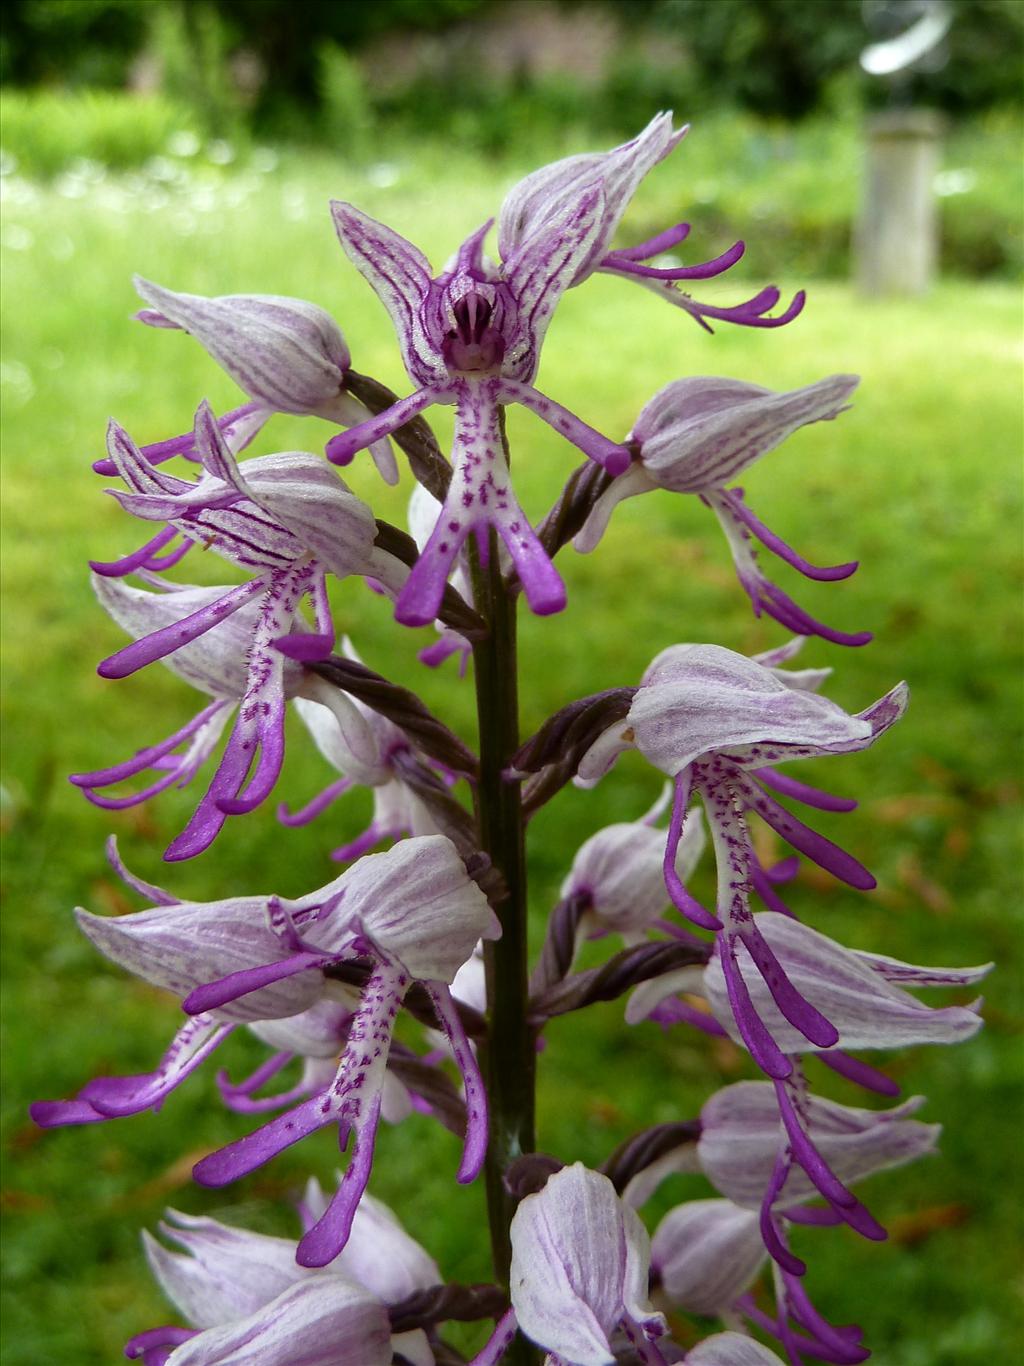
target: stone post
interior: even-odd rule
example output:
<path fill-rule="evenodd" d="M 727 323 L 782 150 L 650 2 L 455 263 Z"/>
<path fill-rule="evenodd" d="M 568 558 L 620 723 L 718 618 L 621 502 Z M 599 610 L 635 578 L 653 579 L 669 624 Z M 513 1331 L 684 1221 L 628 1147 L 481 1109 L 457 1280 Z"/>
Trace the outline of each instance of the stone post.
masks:
<path fill-rule="evenodd" d="M 875 117 L 868 125 L 865 172 L 860 213 L 855 235 L 856 280 L 860 291 L 870 296 L 913 295 L 925 292 L 933 282 L 938 256 L 938 223 L 934 183 L 939 164 L 942 121 L 936 113 L 926 110 L 891 110 Z"/>

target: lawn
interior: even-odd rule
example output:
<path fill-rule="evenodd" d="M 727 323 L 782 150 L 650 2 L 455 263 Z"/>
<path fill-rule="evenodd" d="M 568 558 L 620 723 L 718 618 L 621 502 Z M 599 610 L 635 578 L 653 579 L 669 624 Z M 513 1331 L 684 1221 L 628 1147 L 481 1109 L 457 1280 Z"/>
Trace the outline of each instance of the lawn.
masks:
<path fill-rule="evenodd" d="M 349 198 L 416 239 L 438 265 L 496 206 L 515 173 L 429 152 L 421 162 L 358 170 L 313 157 L 185 185 L 82 168 L 47 187 L 16 181 L 5 212 L 5 679 L 3 772 L 6 1085 L 7 1364 L 115 1361 L 127 1336 L 168 1317 L 141 1257 L 137 1236 L 169 1204 L 288 1232 L 281 1208 L 312 1168 L 327 1178 L 336 1155 L 324 1133 L 223 1194 L 191 1185 L 191 1161 L 241 1131 L 218 1104 L 210 1066 L 152 1116 L 42 1135 L 25 1118 L 29 1099 L 70 1095 L 93 1073 L 149 1070 L 175 1027 L 177 1004 L 102 962 L 72 926 L 73 905 L 108 914 L 137 908 L 104 864 L 103 839 L 115 829 L 130 868 L 188 898 L 207 900 L 243 891 L 304 892 L 333 876 L 324 851 L 362 828 L 369 798 L 356 793 L 313 826 L 289 832 L 275 823 L 272 806 L 230 823 L 208 855 L 168 870 L 158 855 L 191 811 L 194 790 L 116 816 L 88 807 L 64 775 L 112 763 L 180 726 L 195 708 L 187 687 L 158 667 L 121 683 L 99 681 L 93 666 L 123 640 L 92 599 L 84 562 L 125 554 L 140 538 L 90 469 L 112 414 L 141 442 L 184 430 L 203 395 L 219 410 L 238 402 L 233 386 L 188 338 L 133 325 L 132 271 L 194 293 L 267 292 L 310 298 L 330 310 L 345 329 L 357 368 L 407 391 L 388 320 L 336 245 L 325 206 L 329 196 Z M 1000 964 L 986 990 L 985 1031 L 958 1050 L 914 1049 L 891 1066 L 906 1092 L 930 1097 L 922 1117 L 946 1128 L 939 1157 L 867 1183 L 866 1197 L 893 1237 L 877 1247 L 842 1229 L 808 1235 L 813 1296 L 834 1322 L 861 1321 L 881 1366 L 981 1366 L 1003 1358 L 1020 1325 L 1011 1258 L 1019 1226 L 1007 1182 L 1020 1157 L 1019 880 L 1020 409 L 1018 299 L 1010 285 L 948 281 L 922 301 L 864 304 L 840 281 L 812 282 L 806 314 L 782 333 L 722 329 L 712 338 L 644 292 L 599 276 L 566 298 L 549 332 L 539 386 L 605 432 L 621 436 L 656 389 L 682 374 L 728 374 L 783 390 L 840 370 L 863 374 L 855 407 L 835 423 L 801 432 L 744 479 L 757 513 L 814 561 L 862 560 L 860 573 L 840 585 L 786 584 L 812 612 L 845 629 L 877 632 L 864 651 L 810 642 L 807 663 L 836 667 L 829 694 L 854 711 L 906 676 L 914 694 L 909 717 L 873 751 L 799 774 L 862 799 L 859 813 L 815 821 L 873 867 L 879 890 L 862 897 L 805 868 L 791 897 L 798 914 L 843 942 L 919 962 Z M 782 629 L 751 617 L 714 521 L 697 500 L 658 493 L 623 505 L 597 554 L 561 558 L 571 602 L 563 617 L 523 620 L 523 731 L 575 696 L 636 680 L 651 656 L 670 642 L 709 640 L 748 652 L 780 643 Z M 737 1050 L 621 1022 L 621 1004 L 557 1021 L 541 1061 L 540 1143 L 548 1152 L 596 1163 L 636 1127 L 693 1116 L 712 1089 L 754 1072 Z M 455 1187 L 456 1141 L 418 1117 L 382 1134 L 373 1184 L 455 1280 L 487 1277 L 481 1191 Z M 574 849 L 599 825 L 640 815 L 660 786 L 643 764 L 626 762 L 592 793 L 564 792 L 532 827 L 532 910 L 536 943 Z M 452 724 L 472 735 L 471 684 L 415 663 L 428 634 L 394 627 L 384 602 L 349 583 L 337 594 L 338 615 L 369 665 L 415 688 Z M 531 517 L 540 518 L 575 463 L 573 453 L 527 413 L 511 413 L 516 486 Z M 296 728 L 279 795 L 296 804 L 331 776 Z M 380 514 L 400 522 L 411 481 L 385 491 L 362 457 L 345 476 Z M 252 450 L 321 449 L 327 425 L 279 417 Z M 239 1038 L 222 1059 L 236 1077 L 261 1054 Z M 650 1223 L 697 1182 L 676 1177 L 649 1212 Z M 665 205 L 681 165 L 657 168 L 650 193 Z M 821 1080 L 821 1089 L 852 1104 L 862 1100 L 843 1082 Z M 764 282 L 746 279 L 715 292 L 734 300 Z"/>

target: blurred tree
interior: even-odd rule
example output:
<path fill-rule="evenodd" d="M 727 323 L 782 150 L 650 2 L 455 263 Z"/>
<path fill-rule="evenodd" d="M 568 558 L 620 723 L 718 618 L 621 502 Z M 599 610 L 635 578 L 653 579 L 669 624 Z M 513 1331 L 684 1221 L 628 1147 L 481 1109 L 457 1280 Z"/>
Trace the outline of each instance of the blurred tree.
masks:
<path fill-rule="evenodd" d="M 146 41 L 150 20 L 150 6 L 135 0 L 8 0 L 0 27 L 0 81 L 26 85 L 61 82 L 76 85 L 113 86 L 123 84 L 129 63 Z"/>
<path fill-rule="evenodd" d="M 387 33 L 438 32 L 517 5 L 527 27 L 532 0 L 377 0 L 373 5 L 326 0 L 8 0 L 0 40 L 0 79 L 12 84 L 126 85 L 134 62 L 144 51 L 154 57 L 171 85 L 191 82 L 198 88 L 186 92 L 213 131 L 221 131 L 240 110 L 261 129 L 308 134 L 319 126 L 336 128 L 338 100 L 344 104 L 354 86 L 341 75 L 344 59 Z M 607 74 L 607 89 L 588 92 L 590 121 L 601 122 L 609 100 L 621 116 L 636 102 L 651 103 L 683 83 L 708 105 L 738 105 L 760 113 L 798 119 L 823 105 L 829 85 L 844 73 L 870 98 L 885 99 L 884 88 L 857 73 L 858 52 L 870 41 L 862 0 L 550 0 L 565 9 L 598 8 L 617 14 L 625 39 L 619 61 Z M 948 63 L 939 71 L 915 74 L 910 95 L 919 101 L 960 114 L 1018 100 L 1024 33 L 1024 0 L 956 0 Z M 425 70 L 406 90 L 407 114 L 423 106 L 424 87 L 434 80 L 434 99 L 450 117 L 459 119 L 484 103 L 513 100 L 521 117 L 526 93 L 510 78 L 504 87 L 481 91 L 476 81 L 454 83 Z M 692 59 L 684 72 L 649 63 L 649 44 L 667 32 L 684 43 Z M 325 77 L 324 52 L 342 54 L 331 70 Z M 390 91 L 383 112 L 402 113 Z M 333 99 L 336 113 L 318 114 Z M 551 93 L 533 92 L 541 104 Z"/>
<path fill-rule="evenodd" d="M 801 119 L 819 107 L 829 82 L 844 71 L 855 71 L 859 54 L 873 36 L 866 27 L 863 0 L 657 0 L 650 12 L 652 24 L 675 33 L 690 46 L 709 98 L 716 104 L 731 103 L 765 114 Z M 908 92 L 914 101 L 959 113 L 1019 100 L 1021 55 L 1024 50 L 1024 3 L 1020 0 L 954 0 L 955 13 L 949 40 L 950 60 L 940 71 L 915 73 Z M 885 88 L 864 76 L 861 83 L 870 99 L 886 99 Z"/>

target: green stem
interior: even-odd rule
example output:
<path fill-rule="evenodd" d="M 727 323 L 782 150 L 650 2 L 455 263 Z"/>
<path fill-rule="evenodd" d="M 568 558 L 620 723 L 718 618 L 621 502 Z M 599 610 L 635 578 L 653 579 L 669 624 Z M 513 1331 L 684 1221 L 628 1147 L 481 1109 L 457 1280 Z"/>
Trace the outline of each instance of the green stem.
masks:
<path fill-rule="evenodd" d="M 498 1282 L 508 1285 L 511 1250 L 509 1228 L 516 1204 L 502 1183 L 505 1168 L 522 1153 L 535 1151 L 534 1115 L 535 1041 L 527 1022 L 528 978 L 526 876 L 524 825 L 519 785 L 503 776 L 519 744 L 516 635 L 516 602 L 502 582 L 498 540 L 492 528 L 486 564 L 482 563 L 475 543 L 470 548 L 475 607 L 488 622 L 489 636 L 473 646 L 480 747 L 480 774 L 476 797 L 481 846 L 502 875 L 508 894 L 493 905 L 502 927 L 502 938 L 485 946 L 490 1028 L 483 1058 L 490 1110 L 490 1137 L 485 1173 L 494 1269 Z M 519 1337 L 504 1360 L 525 1366 L 537 1360 L 532 1348 Z"/>

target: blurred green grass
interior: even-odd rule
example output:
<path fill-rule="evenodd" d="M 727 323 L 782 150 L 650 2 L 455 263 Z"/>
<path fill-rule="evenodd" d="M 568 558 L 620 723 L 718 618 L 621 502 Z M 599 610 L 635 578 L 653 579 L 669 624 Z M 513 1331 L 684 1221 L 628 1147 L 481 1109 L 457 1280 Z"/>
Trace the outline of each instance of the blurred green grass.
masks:
<path fill-rule="evenodd" d="M 167 870 L 158 854 L 183 823 L 197 793 L 169 793 L 138 811 L 112 815 L 89 808 L 64 775 L 110 763 L 179 726 L 195 707 L 186 687 L 159 668 L 118 684 L 97 680 L 93 665 L 122 641 L 91 598 L 84 562 L 133 549 L 139 536 L 89 469 L 111 414 L 143 442 L 185 429 L 201 395 L 222 409 L 237 400 L 232 385 L 188 338 L 131 324 L 133 269 L 180 290 L 295 294 L 327 306 L 345 329 L 357 367 L 406 391 L 388 320 L 336 246 L 324 205 L 329 196 L 351 199 L 417 240 L 437 264 L 495 208 L 514 171 L 492 172 L 466 154 L 426 149 L 420 161 L 357 170 L 322 157 L 286 159 L 272 175 L 249 169 L 189 186 L 82 170 L 52 188 L 18 181 L 5 213 L 5 405 L 4 822 L 7 1268 L 6 1363 L 112 1361 L 128 1335 L 168 1317 L 143 1265 L 137 1237 L 167 1203 L 285 1232 L 289 1222 L 275 1205 L 336 1160 L 329 1134 L 307 1142 L 237 1188 L 216 1196 L 190 1185 L 191 1160 L 240 1132 L 218 1103 L 209 1066 L 154 1116 L 41 1136 L 26 1121 L 29 1099 L 72 1094 L 92 1074 L 150 1069 L 176 1025 L 177 1005 L 100 961 L 72 926 L 72 905 L 110 913 L 135 907 L 103 863 L 102 840 L 115 828 L 130 868 L 197 900 L 262 889 L 294 895 L 332 876 L 323 850 L 357 832 L 370 802 L 360 793 L 306 830 L 284 831 L 268 808 L 230 823 L 212 853 Z M 599 276 L 566 297 L 550 330 L 539 385 L 608 434 L 623 434 L 654 390 L 681 374 L 724 373 L 785 389 L 842 369 L 865 376 L 855 407 L 838 422 L 800 433 L 743 480 L 757 512 L 812 560 L 860 558 L 865 567 L 846 585 L 795 585 L 800 602 L 838 627 L 875 629 L 876 644 L 859 652 L 810 643 L 807 662 L 836 666 L 831 696 L 858 709 L 905 675 L 915 694 L 909 716 L 877 749 L 833 765 L 805 765 L 809 779 L 863 798 L 859 814 L 819 821 L 875 869 L 880 889 L 862 898 L 804 870 L 792 898 L 800 914 L 841 941 L 922 962 L 996 961 L 980 1037 L 956 1050 L 911 1050 L 892 1065 L 906 1091 L 930 1096 L 923 1118 L 946 1125 L 940 1157 L 868 1183 L 867 1199 L 895 1232 L 888 1245 L 865 1245 L 846 1229 L 807 1233 L 812 1294 L 835 1321 L 862 1321 L 880 1366 L 978 1366 L 1002 1359 L 1020 1324 L 1013 1246 L 1019 1227 L 1007 1184 L 1019 1161 L 1019 763 L 1020 420 L 1018 302 L 1010 286 L 946 283 L 923 301 L 864 304 L 839 282 L 816 285 L 803 318 L 779 334 L 722 330 L 711 339 L 642 291 Z M 674 641 L 707 639 L 749 652 L 779 642 L 782 630 L 751 618 L 714 522 L 697 501 L 658 494 L 624 504 L 594 557 L 563 556 L 571 604 L 562 618 L 523 621 L 524 732 L 569 698 L 636 678 L 655 651 Z M 626 1030 L 617 1005 L 555 1022 L 541 1064 L 540 1145 L 594 1163 L 637 1126 L 694 1115 L 713 1088 L 752 1073 L 733 1051 L 651 1027 Z M 455 1279 L 487 1276 L 480 1190 L 455 1187 L 456 1142 L 417 1116 L 381 1137 L 373 1185 Z M 534 822 L 531 907 L 537 937 L 575 848 L 599 825 L 639 814 L 660 784 L 639 762 L 625 762 L 594 793 L 566 792 Z M 418 689 L 438 712 L 471 735 L 471 686 L 414 662 L 426 635 L 394 628 L 384 603 L 350 583 L 338 595 L 338 616 L 371 666 Z M 519 410 L 510 414 L 517 488 L 531 517 L 541 516 L 575 459 L 550 431 Z M 685 165 L 657 168 L 627 224 L 629 238 L 687 213 Z M 279 796 L 295 803 L 329 777 L 296 728 Z M 319 449 L 329 430 L 323 424 L 279 418 L 253 450 Z M 383 491 L 366 462 L 351 468 L 351 483 L 381 514 L 400 521 L 409 486 Z M 238 1076 L 260 1051 L 238 1038 L 222 1060 Z M 855 1105 L 863 1096 L 830 1077 L 820 1088 Z M 657 1208 L 697 1185 L 676 1178 Z"/>

